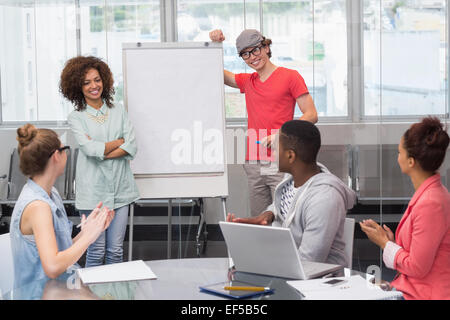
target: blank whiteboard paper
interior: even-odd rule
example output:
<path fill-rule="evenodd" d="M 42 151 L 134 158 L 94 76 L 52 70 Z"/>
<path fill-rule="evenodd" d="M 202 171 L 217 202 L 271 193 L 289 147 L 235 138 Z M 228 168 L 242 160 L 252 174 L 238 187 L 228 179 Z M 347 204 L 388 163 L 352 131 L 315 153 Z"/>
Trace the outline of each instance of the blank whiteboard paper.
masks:
<path fill-rule="evenodd" d="M 141 197 L 147 199 L 193 198 L 204 197 L 226 197 L 228 193 L 228 181 L 225 148 L 225 121 L 223 65 L 223 49 L 220 43 L 123 43 L 124 101 L 128 111 L 129 118 L 135 130 L 138 149 L 136 157 L 130 162 Z"/>
<path fill-rule="evenodd" d="M 131 164 L 134 175 L 200 175 L 223 174 L 225 170 L 224 132 L 225 126 L 223 82 L 223 54 L 222 47 L 203 43 L 147 43 L 138 45 L 134 44 L 123 44 L 125 94 L 128 113 L 137 137 L 138 152 Z"/>
<path fill-rule="evenodd" d="M 79 269 L 77 269 L 77 273 L 84 284 L 100 283 L 115 282 L 132 281 L 157 279 L 157 277 L 146 263 L 141 260 L 132 261 L 112 264 Z"/>

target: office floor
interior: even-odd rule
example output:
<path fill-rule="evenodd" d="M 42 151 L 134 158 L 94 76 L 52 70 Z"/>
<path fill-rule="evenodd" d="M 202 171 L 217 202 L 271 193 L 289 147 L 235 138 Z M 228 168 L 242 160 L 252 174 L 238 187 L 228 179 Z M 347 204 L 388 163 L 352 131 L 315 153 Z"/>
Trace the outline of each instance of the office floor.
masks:
<path fill-rule="evenodd" d="M 228 257 L 227 249 L 224 241 L 208 241 L 204 249 L 202 244 L 199 251 L 199 257 L 197 254 L 197 246 L 195 241 L 183 241 L 179 243 L 177 242 L 172 244 L 171 259 L 189 258 L 206 257 L 210 258 L 215 257 Z M 152 260 L 167 259 L 167 241 L 140 241 L 134 242 L 133 249 L 133 259 Z M 125 257 L 128 257 L 128 242 L 125 242 L 126 246 L 124 249 Z"/>
<path fill-rule="evenodd" d="M 203 251 L 203 246 L 202 244 L 199 250 L 199 255 L 197 255 L 197 246 L 195 241 L 183 241 L 181 242 L 175 241 L 172 243 L 171 258 L 172 259 L 208 257 L 210 258 L 215 257 L 227 257 L 227 249 L 224 241 L 208 241 L 206 246 Z M 168 258 L 167 241 L 133 241 L 133 253 L 132 260 L 142 260 L 146 261 L 153 260 L 163 260 Z M 124 261 L 128 261 L 129 242 L 124 240 Z M 84 254 L 80 259 L 78 263 L 84 267 L 86 254 Z"/>
<path fill-rule="evenodd" d="M 196 240 L 197 232 L 197 225 L 192 226 L 182 225 L 183 226 L 172 225 L 172 241 L 170 257 L 172 259 L 208 257 L 228 257 L 227 249 L 218 225 L 207 225 L 207 235 L 202 228 L 198 244 Z M 134 227 L 133 236 L 133 245 L 132 260 L 159 260 L 168 259 L 167 225 L 138 225 Z M 127 227 L 124 244 L 124 261 L 128 261 L 129 241 L 129 228 Z M 85 253 L 79 261 L 80 265 L 84 266 L 85 258 Z M 207 241 L 204 240 L 206 236 Z"/>

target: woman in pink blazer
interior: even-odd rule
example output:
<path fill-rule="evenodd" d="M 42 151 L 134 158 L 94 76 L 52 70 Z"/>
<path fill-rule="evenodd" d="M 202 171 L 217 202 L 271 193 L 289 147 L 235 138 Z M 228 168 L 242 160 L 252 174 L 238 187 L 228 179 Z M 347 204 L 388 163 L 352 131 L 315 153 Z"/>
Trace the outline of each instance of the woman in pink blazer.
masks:
<path fill-rule="evenodd" d="M 399 272 L 390 285 L 397 290 L 402 292 L 405 299 L 450 299 L 450 195 L 448 191 L 441 183 L 440 175 L 437 171 L 443 162 L 450 138 L 439 119 L 429 117 L 411 126 L 404 134 L 399 145 L 398 163 L 402 171 L 410 177 L 416 191 L 408 206 L 397 228 L 394 241 L 394 234 L 386 225 L 382 227 L 372 220 L 365 220 L 359 224 L 370 240 L 383 249 L 383 260 L 387 267 Z"/>

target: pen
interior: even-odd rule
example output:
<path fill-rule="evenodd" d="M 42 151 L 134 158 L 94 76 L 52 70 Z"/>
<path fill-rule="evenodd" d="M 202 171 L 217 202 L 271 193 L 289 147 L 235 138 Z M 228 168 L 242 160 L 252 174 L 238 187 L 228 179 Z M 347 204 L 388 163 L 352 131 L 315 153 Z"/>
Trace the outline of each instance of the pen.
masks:
<path fill-rule="evenodd" d="M 226 286 L 225 285 L 224 290 L 233 291 L 231 290 L 248 291 L 263 291 L 270 290 L 270 288 L 268 287 L 257 287 L 233 286 Z"/>
<path fill-rule="evenodd" d="M 79 228 L 83 226 L 86 222 L 85 220 L 84 222 L 82 222 L 75 227 L 78 228 Z"/>
<path fill-rule="evenodd" d="M 261 144 L 261 142 L 260 141 L 256 141 L 256 144 Z"/>

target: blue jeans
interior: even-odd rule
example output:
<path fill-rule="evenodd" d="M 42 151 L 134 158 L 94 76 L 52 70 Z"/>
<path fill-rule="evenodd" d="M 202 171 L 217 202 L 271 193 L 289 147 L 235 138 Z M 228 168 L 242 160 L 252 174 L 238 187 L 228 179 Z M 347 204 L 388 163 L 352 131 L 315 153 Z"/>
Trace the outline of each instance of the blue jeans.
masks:
<path fill-rule="evenodd" d="M 89 267 L 103 265 L 104 259 L 106 264 L 110 264 L 123 262 L 123 245 L 128 219 L 129 206 L 127 205 L 122 207 L 115 209 L 115 216 L 108 228 L 100 234 L 96 241 L 89 246 L 87 251 L 85 267 Z M 89 210 L 79 210 L 80 215 L 85 214 L 87 218 L 91 211 Z"/>

